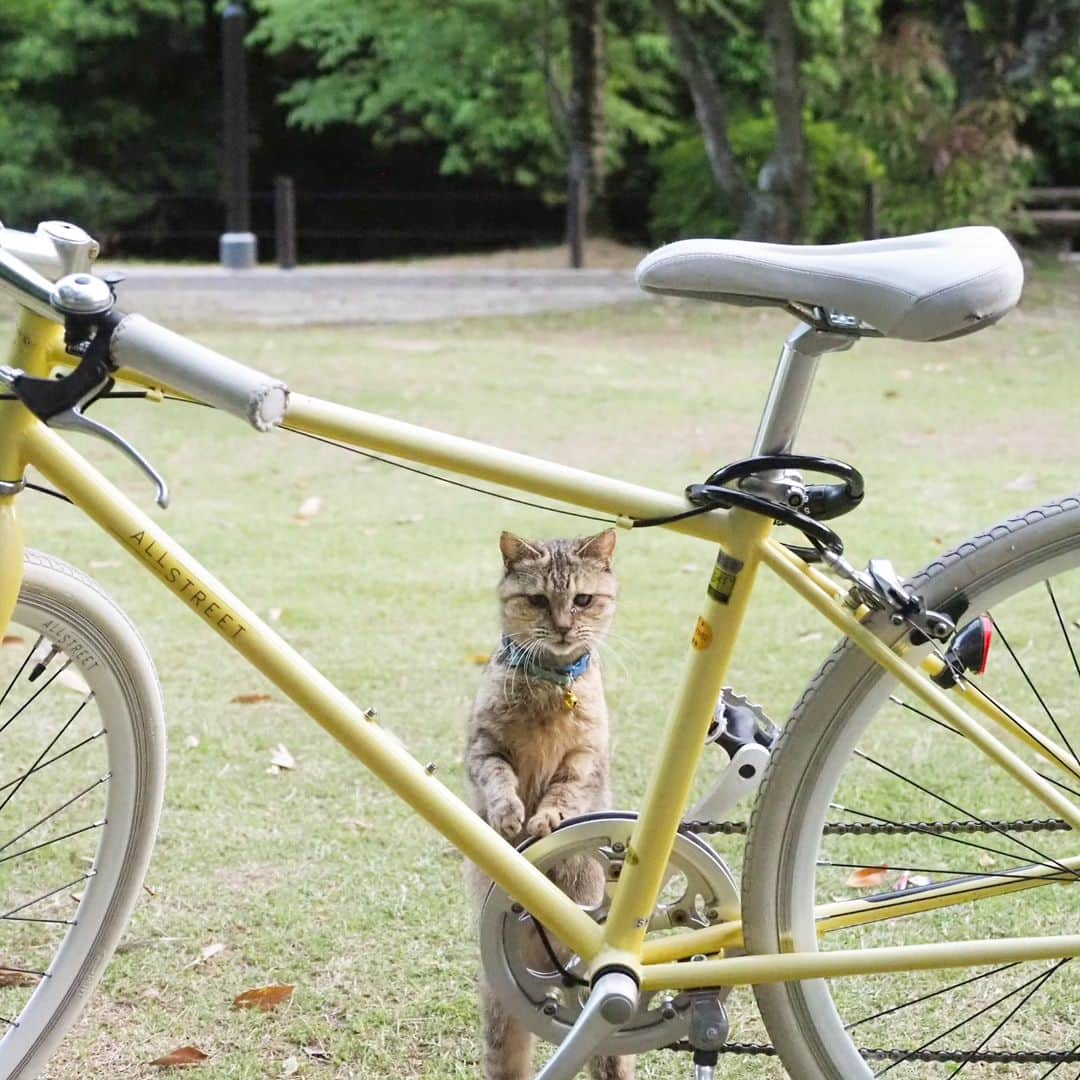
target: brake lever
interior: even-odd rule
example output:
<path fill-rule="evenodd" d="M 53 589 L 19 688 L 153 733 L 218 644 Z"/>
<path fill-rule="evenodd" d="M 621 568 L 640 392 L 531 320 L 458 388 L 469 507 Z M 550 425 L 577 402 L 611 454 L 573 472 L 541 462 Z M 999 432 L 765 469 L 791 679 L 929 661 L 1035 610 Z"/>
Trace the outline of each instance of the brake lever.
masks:
<path fill-rule="evenodd" d="M 94 436 L 114 446 L 146 475 L 155 485 L 157 489 L 155 499 L 158 506 L 164 509 L 169 506 L 169 491 L 165 480 L 149 461 L 140 454 L 131 443 L 118 433 L 100 422 L 89 417 L 77 408 L 72 408 L 51 417 L 46 423 L 51 427 Z"/>
<path fill-rule="evenodd" d="M 53 308 L 64 315 L 69 353 L 79 356 L 79 363 L 69 375 L 59 380 L 34 378 L 17 369 L 0 366 L 0 384 L 7 386 L 46 426 L 92 435 L 112 445 L 141 470 L 156 485 L 156 504 L 165 509 L 169 504 L 169 492 L 164 478 L 126 439 L 105 425 L 85 415 L 85 409 L 113 386 L 112 371 L 116 369 L 109 355 L 110 341 L 119 317 L 113 310 L 114 297 L 109 283 L 84 272 L 60 278 L 49 297 Z M 93 337 L 84 345 L 85 337 L 92 329 Z"/>

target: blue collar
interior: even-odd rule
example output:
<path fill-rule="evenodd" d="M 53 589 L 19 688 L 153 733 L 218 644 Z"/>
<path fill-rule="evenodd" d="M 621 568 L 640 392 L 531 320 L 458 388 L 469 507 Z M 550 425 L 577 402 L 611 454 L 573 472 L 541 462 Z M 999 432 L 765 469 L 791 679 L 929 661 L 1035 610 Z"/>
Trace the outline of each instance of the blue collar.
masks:
<path fill-rule="evenodd" d="M 564 688 L 569 688 L 575 680 L 583 676 L 589 667 L 591 652 L 586 652 L 572 664 L 564 668 L 554 668 L 543 666 L 530 659 L 525 649 L 513 643 L 509 637 L 504 636 L 497 656 L 510 668 L 521 668 L 525 673 L 556 684 Z"/>

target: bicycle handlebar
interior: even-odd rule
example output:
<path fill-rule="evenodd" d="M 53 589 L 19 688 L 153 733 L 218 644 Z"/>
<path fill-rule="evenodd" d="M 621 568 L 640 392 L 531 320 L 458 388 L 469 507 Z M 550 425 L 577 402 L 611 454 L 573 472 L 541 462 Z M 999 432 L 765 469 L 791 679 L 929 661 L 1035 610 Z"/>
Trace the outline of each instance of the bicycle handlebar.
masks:
<path fill-rule="evenodd" d="M 128 314 L 121 317 L 112 334 L 110 356 L 120 367 L 127 367 L 184 393 L 246 420 L 259 431 L 267 431 L 284 419 L 290 391 L 285 383 L 196 343 L 137 314 Z"/>
<path fill-rule="evenodd" d="M 246 420 L 259 431 L 266 431 L 284 420 L 290 390 L 284 382 L 242 364 L 156 324 L 142 316 L 115 312 L 108 316 L 111 325 L 110 358 L 118 366 L 127 367 L 180 392 Z M 72 281 L 78 290 L 80 275 L 89 272 L 90 263 L 97 251 L 97 244 L 78 227 L 61 222 L 43 222 L 34 234 L 0 227 L 0 291 L 12 296 L 18 304 L 54 321 L 63 322 L 65 306 L 53 279 L 60 278 L 59 286 Z"/>

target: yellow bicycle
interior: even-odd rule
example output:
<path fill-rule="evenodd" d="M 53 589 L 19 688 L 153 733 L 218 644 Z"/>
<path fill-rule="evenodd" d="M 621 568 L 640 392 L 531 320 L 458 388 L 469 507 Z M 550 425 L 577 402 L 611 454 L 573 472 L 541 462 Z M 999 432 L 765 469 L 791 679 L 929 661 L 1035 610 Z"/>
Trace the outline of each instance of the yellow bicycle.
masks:
<path fill-rule="evenodd" d="M 885 559 L 854 567 L 830 522 L 862 501 L 862 476 L 849 464 L 792 451 L 820 357 L 871 335 L 940 342 L 1000 320 L 1018 301 L 1023 271 L 1001 232 L 980 227 L 821 248 L 689 240 L 657 250 L 638 267 L 639 284 L 653 292 L 787 308 L 800 322 L 785 344 L 751 454 L 674 496 L 316 399 L 117 307 L 110 283 L 91 272 L 98 245 L 76 225 L 46 221 L 34 232 L 0 231 L 0 288 L 20 306 L 14 340 L 0 382 L 0 626 L 10 623 L 0 691 L 0 1077 L 29 1077 L 40 1071 L 94 986 L 125 925 L 149 859 L 162 795 L 164 725 L 157 676 L 134 627 L 90 579 L 47 555 L 23 550 L 16 505 L 30 465 L 495 881 L 480 915 L 483 967 L 510 1010 L 557 1048 L 541 1077 L 571 1078 L 593 1053 L 636 1053 L 668 1045 L 691 1050 L 701 1080 L 730 1045 L 724 1001 L 732 986 L 751 984 L 784 1068 L 795 1078 L 950 1075 L 980 1066 L 1008 1076 L 1046 1076 L 1080 1062 L 1075 1023 L 1080 804 L 1079 720 L 1080 498 L 1072 496 L 1005 521 L 903 580 Z M 515 851 L 380 726 L 377 716 L 354 705 L 57 434 L 77 430 L 105 439 L 147 472 L 165 505 L 165 483 L 131 445 L 85 413 L 118 380 L 230 411 L 260 431 L 285 428 L 598 511 L 626 530 L 663 526 L 700 539 L 718 551 L 689 640 L 686 668 L 639 811 L 589 815 Z M 764 565 L 843 633 L 780 735 L 758 707 L 723 684 L 759 567 Z M 545 873 L 561 859 L 597 859 L 609 883 L 603 903 L 586 909 L 561 894 Z M 703 835 L 724 830 L 732 806 L 757 790 L 741 885 Z M 694 775 L 708 743 L 719 743 L 731 761 L 702 799 L 688 807 Z M 772 534 L 779 522 L 805 538 L 785 545 Z M 538 928 L 550 959 L 537 964 L 532 943 Z M 874 890 L 851 898 L 851 878 Z"/>

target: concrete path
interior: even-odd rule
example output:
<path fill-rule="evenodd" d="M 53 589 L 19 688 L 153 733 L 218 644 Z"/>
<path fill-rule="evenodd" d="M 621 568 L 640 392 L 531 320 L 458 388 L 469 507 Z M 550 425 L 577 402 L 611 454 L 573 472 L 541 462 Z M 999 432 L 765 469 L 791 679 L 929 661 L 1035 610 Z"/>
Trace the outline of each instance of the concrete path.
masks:
<path fill-rule="evenodd" d="M 397 323 L 474 316 L 511 315 L 633 302 L 644 298 L 628 270 L 488 269 L 431 269 L 391 266 L 331 266 L 284 271 L 268 268 L 234 273 L 211 267 L 126 267 L 119 264 L 108 268 L 124 271 L 129 277 L 119 287 L 120 307 L 165 323 L 243 323 L 251 325 L 292 325 L 326 323 Z"/>

